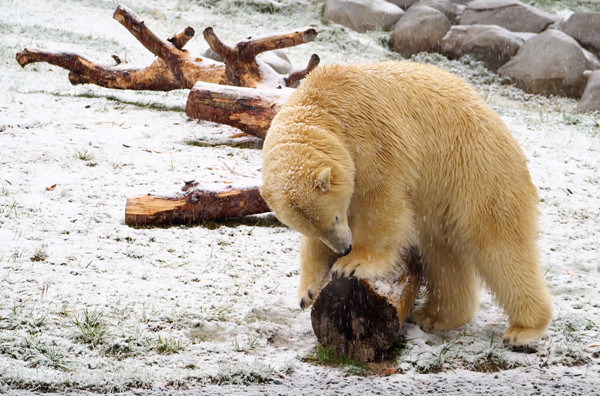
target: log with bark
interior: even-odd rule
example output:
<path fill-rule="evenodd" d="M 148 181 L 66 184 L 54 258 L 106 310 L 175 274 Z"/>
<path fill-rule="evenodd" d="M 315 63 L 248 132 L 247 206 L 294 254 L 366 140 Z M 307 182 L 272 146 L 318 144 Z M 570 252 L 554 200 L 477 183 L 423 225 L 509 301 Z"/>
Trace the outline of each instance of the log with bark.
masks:
<path fill-rule="evenodd" d="M 116 56 L 117 65 L 102 65 L 70 52 L 52 52 L 34 49 L 25 49 L 17 54 L 16 59 L 22 67 L 35 62 L 46 62 L 69 70 L 69 80 L 73 85 L 88 83 L 115 89 L 155 90 L 191 89 L 197 81 L 228 85 L 251 87 L 265 86 L 275 88 L 282 86 L 291 86 L 304 76 L 318 64 L 318 57 L 314 54 L 306 68 L 292 72 L 286 76 L 281 76 L 268 66 L 256 60 L 256 56 L 262 52 L 290 47 L 308 42 L 314 39 L 318 32 L 313 28 L 304 28 L 281 34 L 248 39 L 231 46 L 224 43 L 218 38 L 211 27 L 205 28 L 204 37 L 209 45 L 225 62 L 221 63 L 189 54 L 183 47 L 195 34 L 194 29 L 189 27 L 165 41 L 152 32 L 134 12 L 122 6 L 118 6 L 112 17 L 121 24 L 157 58 L 150 66 L 141 68 L 124 67 Z"/>
<path fill-rule="evenodd" d="M 247 215 L 262 213 L 270 211 L 266 203 L 260 195 L 258 187 L 237 189 L 233 188 L 222 191 L 211 191 L 200 189 L 195 181 L 186 181 L 181 193 L 171 196 L 164 196 L 147 194 L 128 198 L 125 210 L 125 223 L 132 226 L 168 226 L 176 224 L 189 224 L 200 223 L 210 220 L 219 220 L 242 217 Z"/>
<path fill-rule="evenodd" d="M 311 312 L 312 327 L 320 344 L 327 348 L 332 348 L 337 353 L 362 362 L 370 362 L 384 359 L 387 352 L 399 335 L 402 327 L 414 303 L 420 283 L 422 268 L 420 253 L 414 246 L 404 255 L 402 264 L 406 269 L 398 278 L 390 280 L 360 280 L 354 277 L 329 280 L 322 288 L 313 305 Z"/>
<path fill-rule="evenodd" d="M 291 88 L 273 89 L 257 89 L 229 86 L 223 86 L 202 82 L 197 82 L 188 96 L 186 108 L 186 115 L 191 118 L 211 121 L 236 127 L 246 133 L 264 139 L 272 120 L 293 91 Z"/>

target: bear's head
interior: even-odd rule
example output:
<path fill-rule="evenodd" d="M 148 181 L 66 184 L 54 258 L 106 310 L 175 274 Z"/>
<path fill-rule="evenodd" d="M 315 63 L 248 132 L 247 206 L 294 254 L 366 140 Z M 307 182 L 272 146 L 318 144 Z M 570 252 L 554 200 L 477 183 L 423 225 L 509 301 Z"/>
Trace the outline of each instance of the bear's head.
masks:
<path fill-rule="evenodd" d="M 352 164 L 345 160 L 340 162 L 309 144 L 288 141 L 263 151 L 263 184 L 260 188 L 261 195 L 280 221 L 308 237 L 319 239 L 337 254 L 348 254 L 352 246 L 352 235 L 348 222 L 348 214 L 350 203 L 354 190 L 354 170 Z"/>

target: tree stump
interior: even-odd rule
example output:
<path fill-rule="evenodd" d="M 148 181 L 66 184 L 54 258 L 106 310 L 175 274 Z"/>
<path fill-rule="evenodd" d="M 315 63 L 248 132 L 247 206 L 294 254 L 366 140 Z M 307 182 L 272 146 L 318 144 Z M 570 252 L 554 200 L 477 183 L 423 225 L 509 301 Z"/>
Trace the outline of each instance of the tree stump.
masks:
<path fill-rule="evenodd" d="M 402 326 L 412 307 L 419 287 L 422 269 L 420 254 L 416 247 L 412 247 L 403 258 L 406 271 L 396 279 L 390 281 L 376 280 L 361 280 L 353 277 L 330 280 L 322 288 L 312 307 L 311 316 L 312 326 L 319 343 L 327 348 L 333 348 L 337 353 L 362 362 L 369 362 L 384 359 L 386 353 L 398 337 Z"/>

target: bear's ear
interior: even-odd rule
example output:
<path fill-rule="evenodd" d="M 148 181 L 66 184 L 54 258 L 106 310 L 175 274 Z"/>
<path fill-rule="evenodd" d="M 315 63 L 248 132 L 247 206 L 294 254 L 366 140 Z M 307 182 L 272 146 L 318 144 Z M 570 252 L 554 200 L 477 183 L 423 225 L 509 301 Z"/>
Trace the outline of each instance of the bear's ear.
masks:
<path fill-rule="evenodd" d="M 322 192 L 326 192 L 330 189 L 331 181 L 331 168 L 327 167 L 321 170 L 317 176 L 317 177 L 315 181 L 315 187 L 319 188 Z"/>

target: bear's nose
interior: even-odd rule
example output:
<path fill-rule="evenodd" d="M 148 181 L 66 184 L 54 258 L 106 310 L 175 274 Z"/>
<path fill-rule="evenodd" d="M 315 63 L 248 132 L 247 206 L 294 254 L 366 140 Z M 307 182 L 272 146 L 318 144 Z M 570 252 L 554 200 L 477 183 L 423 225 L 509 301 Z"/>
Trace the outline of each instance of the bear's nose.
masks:
<path fill-rule="evenodd" d="M 351 252 L 352 248 L 352 244 L 351 246 L 350 244 L 346 250 L 342 252 L 342 256 L 346 256 L 347 255 Z"/>

